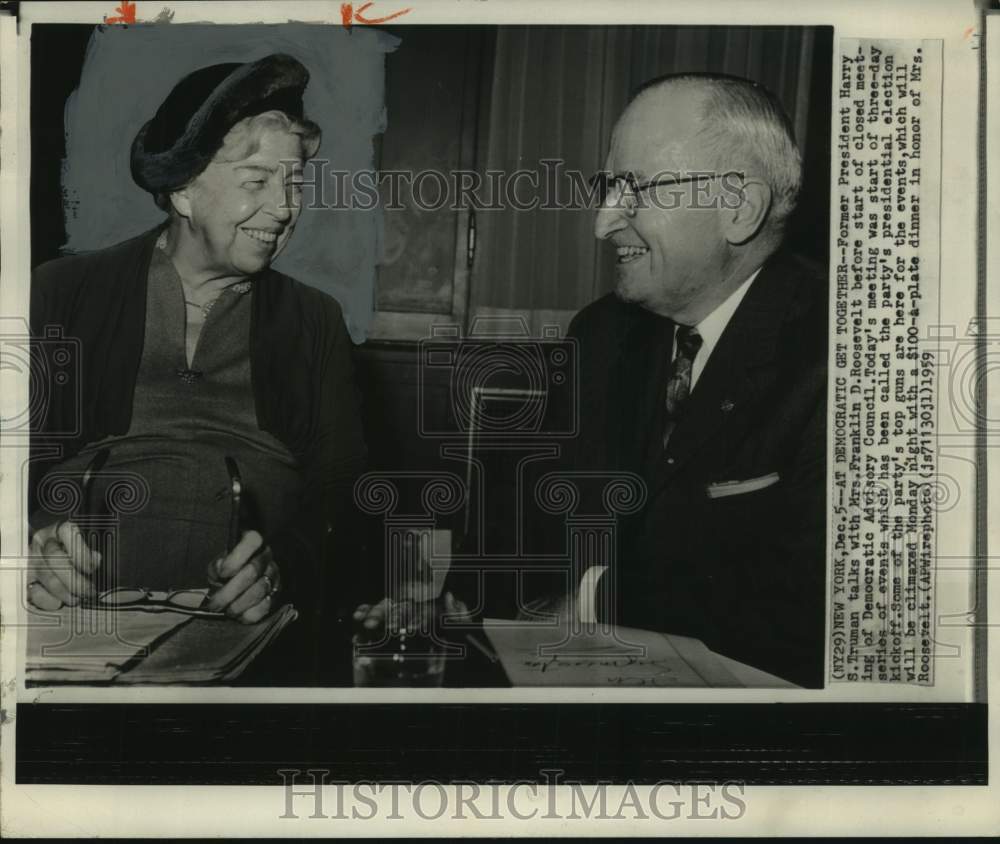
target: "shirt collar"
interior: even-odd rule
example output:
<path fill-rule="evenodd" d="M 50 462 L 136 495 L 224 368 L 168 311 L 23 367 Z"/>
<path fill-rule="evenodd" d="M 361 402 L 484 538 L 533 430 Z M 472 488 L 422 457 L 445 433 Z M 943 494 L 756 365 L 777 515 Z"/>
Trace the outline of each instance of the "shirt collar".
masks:
<path fill-rule="evenodd" d="M 702 343 L 699 356 L 707 360 L 739 306 L 753 282 L 762 269 L 758 268 L 723 302 L 713 311 L 695 326 L 702 339 Z"/>

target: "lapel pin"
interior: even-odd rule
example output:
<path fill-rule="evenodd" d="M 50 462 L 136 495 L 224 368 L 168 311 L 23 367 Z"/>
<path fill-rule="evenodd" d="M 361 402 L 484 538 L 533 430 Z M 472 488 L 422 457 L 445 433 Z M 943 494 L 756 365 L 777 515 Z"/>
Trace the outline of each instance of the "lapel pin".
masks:
<path fill-rule="evenodd" d="M 733 410 L 735 406 L 734 402 L 730 399 L 726 399 L 721 402 L 720 409 L 723 413 L 727 413 Z"/>

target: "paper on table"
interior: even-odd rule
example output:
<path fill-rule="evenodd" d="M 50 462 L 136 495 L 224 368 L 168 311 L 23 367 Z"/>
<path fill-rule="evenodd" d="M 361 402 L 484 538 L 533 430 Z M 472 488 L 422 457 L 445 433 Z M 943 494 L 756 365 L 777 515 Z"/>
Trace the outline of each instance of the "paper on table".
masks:
<path fill-rule="evenodd" d="M 255 625 L 244 625 L 225 618 L 207 618 L 169 611 L 148 612 L 135 610 L 112 611 L 66 607 L 48 614 L 30 608 L 27 640 L 26 683 L 31 686 L 54 683 L 203 683 L 228 681 L 238 677 L 252 661 L 298 615 L 292 604 L 286 604 Z"/>
<path fill-rule="evenodd" d="M 484 619 L 484 630 L 492 643 L 513 685 L 654 687 L 739 687 L 743 685 L 700 640 L 650 631 L 599 624 L 596 606 L 597 587 L 608 566 L 592 565 L 583 573 L 574 602 L 569 607 L 572 624 L 564 613 L 555 625 Z"/>
<path fill-rule="evenodd" d="M 189 615 L 167 611 L 154 613 L 138 612 L 121 613 L 67 606 L 55 612 L 28 611 L 26 679 L 29 684 L 53 682 L 105 682 L 114 678 L 125 666 L 147 654 L 160 639 L 191 619 Z"/>
<path fill-rule="evenodd" d="M 565 624 L 559 626 L 484 619 L 484 630 L 499 657 L 513 686 L 717 687 L 739 687 L 743 685 L 701 641 L 691 638 L 623 627 L 609 629 L 601 625 L 584 625 L 579 632 L 570 632 Z"/>
<path fill-rule="evenodd" d="M 263 620 L 253 625 L 245 625 L 226 619 L 193 618 L 190 623 L 159 645 L 148 658 L 141 661 L 133 668 L 115 678 L 115 684 L 196 684 L 226 682 L 237 678 L 261 651 L 289 624 L 299 616 L 292 604 L 286 604 Z"/>

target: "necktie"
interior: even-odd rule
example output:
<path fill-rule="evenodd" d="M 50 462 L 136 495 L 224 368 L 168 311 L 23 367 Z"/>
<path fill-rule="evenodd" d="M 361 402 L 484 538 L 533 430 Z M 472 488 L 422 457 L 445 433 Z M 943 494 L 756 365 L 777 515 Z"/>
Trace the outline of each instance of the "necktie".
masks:
<path fill-rule="evenodd" d="M 691 375 L 693 362 L 702 344 L 702 338 L 694 327 L 678 325 L 676 335 L 677 353 L 671 365 L 666 394 L 666 419 L 663 436 L 663 445 L 665 449 L 687 402 L 691 389 Z"/>

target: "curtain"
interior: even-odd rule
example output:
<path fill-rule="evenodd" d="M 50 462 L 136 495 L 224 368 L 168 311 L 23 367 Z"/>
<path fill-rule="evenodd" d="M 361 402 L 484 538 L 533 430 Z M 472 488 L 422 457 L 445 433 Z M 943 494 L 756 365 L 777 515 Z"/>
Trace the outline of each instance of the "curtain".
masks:
<path fill-rule="evenodd" d="M 757 79 L 784 103 L 805 153 L 815 30 L 788 27 L 500 27 L 498 31 L 488 123 L 480 153 L 483 170 L 534 170 L 544 185 L 546 171 L 542 159 L 557 159 L 566 170 L 590 175 L 602 168 L 613 125 L 639 84 L 663 74 L 688 71 L 722 72 Z M 532 313 L 543 311 L 562 324 L 575 311 L 613 287 L 613 251 L 593 238 L 593 210 L 522 210 L 480 211 L 477 220 L 478 243 L 470 295 L 473 315 L 509 310 Z M 568 180 L 557 180 L 564 193 L 556 199 L 569 199 Z M 520 194 L 525 198 L 533 194 L 526 186 Z M 546 195 L 541 185 L 535 195 Z"/>

